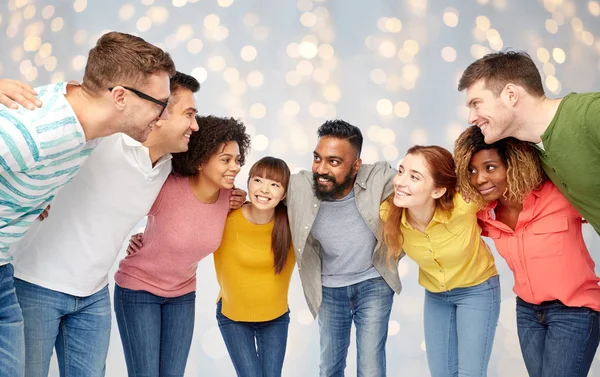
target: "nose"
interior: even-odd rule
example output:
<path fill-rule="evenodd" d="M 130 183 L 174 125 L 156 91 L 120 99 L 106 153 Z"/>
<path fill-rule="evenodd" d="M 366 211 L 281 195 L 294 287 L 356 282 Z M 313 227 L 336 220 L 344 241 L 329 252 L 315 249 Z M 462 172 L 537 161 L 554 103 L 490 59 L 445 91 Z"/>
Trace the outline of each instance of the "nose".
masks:
<path fill-rule="evenodd" d="M 199 130 L 199 126 L 195 118 L 196 117 L 194 117 L 191 122 L 190 129 L 195 132 Z"/>
<path fill-rule="evenodd" d="M 263 182 L 260 188 L 260 191 L 264 193 L 268 193 L 269 191 L 269 184 L 267 182 Z"/>
<path fill-rule="evenodd" d="M 320 161 L 322 162 L 317 163 L 316 170 L 316 172 L 320 175 L 324 175 L 326 174 L 325 163 L 324 161 Z"/>
<path fill-rule="evenodd" d="M 237 161 L 232 161 L 230 164 L 229 169 L 234 172 L 236 172 L 236 173 L 240 171 L 241 167 L 240 163 Z"/>
<path fill-rule="evenodd" d="M 477 172 L 475 178 L 478 185 L 481 185 L 487 182 L 488 181 L 487 176 L 484 172 Z"/>
<path fill-rule="evenodd" d="M 393 180 L 393 184 L 395 188 L 402 187 L 400 186 L 405 186 L 405 178 L 406 174 L 397 174 Z"/>
<path fill-rule="evenodd" d="M 469 115 L 468 120 L 469 124 L 474 125 L 476 121 L 478 118 L 477 114 L 475 109 L 471 109 L 469 112 Z"/>

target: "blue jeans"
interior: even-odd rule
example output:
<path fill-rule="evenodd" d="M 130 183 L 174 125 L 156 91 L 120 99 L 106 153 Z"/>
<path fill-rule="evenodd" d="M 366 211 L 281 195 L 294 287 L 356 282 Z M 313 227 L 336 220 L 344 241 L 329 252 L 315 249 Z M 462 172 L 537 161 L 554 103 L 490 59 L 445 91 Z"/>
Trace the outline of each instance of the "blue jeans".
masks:
<path fill-rule="evenodd" d="M 53 350 L 55 347 L 61 377 L 67 376 L 86 377 L 103 377 L 105 373 L 105 366 L 110 340 L 111 319 L 110 300 L 108 286 L 88 297 L 78 297 L 45 288 L 19 279 L 15 279 L 15 286 L 19 302 L 23 312 L 25 327 L 25 376 L 30 377 L 47 377 L 49 370 L 49 366 Z"/>
<path fill-rule="evenodd" d="M 280 377 L 286 350 L 288 330 L 290 320 L 289 311 L 275 319 L 263 322 L 239 322 L 231 320 L 221 313 L 222 304 L 220 300 L 217 305 L 216 314 L 219 328 L 238 377 Z"/>
<path fill-rule="evenodd" d="M 357 361 L 357 377 L 377 377 L 386 375 L 386 359 L 385 348 L 387 337 L 389 319 L 393 301 L 394 292 L 383 279 L 379 277 L 363 281 L 349 286 L 336 288 L 322 287 L 323 298 L 318 315 L 321 353 L 320 360 L 320 377 L 343 377 L 350 340 L 351 326 L 354 321 L 356 329 Z"/>
<path fill-rule="evenodd" d="M 567 307 L 559 301 L 544 302 L 539 305 L 530 304 L 517 297 L 517 329 L 522 352 L 527 370 L 530 377 L 583 377 L 587 376 L 600 340 L 599 312 L 583 307 Z"/>
<path fill-rule="evenodd" d="M 20 377 L 24 376 L 25 362 L 25 353 L 24 326 L 22 312 L 17 299 L 14 286 L 14 270 L 11 264 L 0 265 L 0 377 Z"/>
<path fill-rule="evenodd" d="M 486 281 L 473 287 L 459 288 L 444 292 L 434 293 L 426 290 L 425 295 L 424 318 L 425 337 L 427 358 L 430 371 L 432 377 L 487 377 L 487 370 L 499 316 L 500 308 L 500 288 L 498 276 L 493 276 Z"/>
<path fill-rule="evenodd" d="M 145 291 L 138 291 L 122 288 L 115 284 L 114 297 L 114 304 L 117 322 L 123 347 L 129 377 L 183 377 L 192 340 L 195 316 L 195 292 L 172 298 L 160 297 Z"/>

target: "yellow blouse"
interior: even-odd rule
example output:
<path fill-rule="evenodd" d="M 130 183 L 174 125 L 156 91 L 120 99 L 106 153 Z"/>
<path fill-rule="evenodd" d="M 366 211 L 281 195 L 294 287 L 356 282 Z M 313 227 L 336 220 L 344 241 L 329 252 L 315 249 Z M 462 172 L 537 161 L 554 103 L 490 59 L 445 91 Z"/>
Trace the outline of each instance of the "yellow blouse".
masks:
<path fill-rule="evenodd" d="M 477 208 L 471 203 L 466 203 L 459 192 L 454 197 L 454 209 L 449 213 L 437 208 L 433 217 L 423 233 L 413 228 L 406 219 L 407 213 L 404 209 L 400 225 L 402 234 L 404 238 L 403 249 L 407 255 L 419 265 L 419 284 L 431 292 L 441 292 L 458 288 L 475 286 L 498 274 L 495 265 L 493 256 L 487 245 L 481 238 L 481 229 L 477 222 Z M 381 206 L 382 218 L 390 205 L 385 202 Z"/>

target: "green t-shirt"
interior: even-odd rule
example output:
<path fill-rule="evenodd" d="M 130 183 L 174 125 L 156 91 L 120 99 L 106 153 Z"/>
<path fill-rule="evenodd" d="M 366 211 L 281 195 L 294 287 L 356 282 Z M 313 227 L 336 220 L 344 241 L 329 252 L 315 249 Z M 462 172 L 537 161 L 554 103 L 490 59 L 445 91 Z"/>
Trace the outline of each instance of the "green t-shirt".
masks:
<path fill-rule="evenodd" d="M 569 201 L 600 235 L 600 92 L 582 94 L 572 93 L 563 98 L 553 119 L 546 131 L 541 135 L 543 149 L 537 147 L 545 171 L 549 177 Z"/>

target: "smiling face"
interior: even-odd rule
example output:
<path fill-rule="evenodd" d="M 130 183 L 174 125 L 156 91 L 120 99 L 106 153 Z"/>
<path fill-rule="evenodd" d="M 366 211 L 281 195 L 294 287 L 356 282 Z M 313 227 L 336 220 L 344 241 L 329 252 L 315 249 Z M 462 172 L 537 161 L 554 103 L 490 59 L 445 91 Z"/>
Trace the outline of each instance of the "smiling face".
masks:
<path fill-rule="evenodd" d="M 163 112 L 163 106 L 143 98 L 131 91 L 119 86 L 110 93 L 115 101 L 122 103 L 123 111 L 122 117 L 119 122 L 120 126 L 120 131 L 140 142 L 145 141 L 155 125 L 160 120 L 165 120 L 169 118 L 169 111 L 165 108 Z M 169 75 L 165 72 L 161 72 L 152 75 L 148 78 L 147 83 L 140 91 L 149 96 L 162 102 L 167 102 L 170 96 L 170 86 Z"/>
<path fill-rule="evenodd" d="M 152 141 L 155 146 L 166 153 L 187 152 L 191 134 L 199 129 L 195 117 L 197 112 L 194 94 L 190 90 L 183 88 L 179 88 L 174 91 L 169 101 L 169 119 L 159 121 L 150 135 L 148 141 Z"/>
<path fill-rule="evenodd" d="M 318 199 L 323 200 L 336 200 L 348 195 L 352 188 L 358 170 L 362 162 L 358 157 L 358 153 L 348 140 L 327 136 L 320 139 L 316 148 L 313 154 L 313 161 L 312 168 L 314 183 L 314 192 Z"/>
<path fill-rule="evenodd" d="M 440 198 L 445 193 L 445 189 L 436 187 L 431 171 L 424 157 L 419 154 L 407 154 L 398 168 L 398 173 L 394 179 L 395 194 L 393 201 L 395 206 L 409 209 L 414 208 L 421 208 L 434 205 L 436 199 Z"/>
<path fill-rule="evenodd" d="M 508 188 L 507 173 L 507 167 L 496 149 L 485 149 L 477 152 L 472 156 L 469 168 L 471 185 L 476 188 L 486 202 L 501 199 Z"/>
<path fill-rule="evenodd" d="M 469 115 L 468 122 L 479 127 L 487 144 L 491 144 L 497 141 L 512 135 L 510 130 L 515 117 L 512 107 L 503 100 L 507 97 L 503 91 L 498 97 L 490 90 L 486 88 L 483 80 L 479 80 L 472 85 L 466 90 L 467 100 L 467 106 L 469 109 Z"/>
<path fill-rule="evenodd" d="M 252 205 L 259 210 L 265 210 L 274 209 L 285 197 L 286 189 L 281 182 L 269 179 L 264 176 L 254 176 L 250 178 L 248 185 L 249 198 Z"/>
<path fill-rule="evenodd" d="M 214 187 L 218 189 L 230 189 L 234 187 L 235 178 L 239 172 L 241 167 L 240 162 L 240 152 L 238 143 L 234 141 L 229 142 L 221 145 L 216 153 L 213 154 L 206 163 L 202 164 L 199 168 L 199 178 L 204 179 Z"/>

